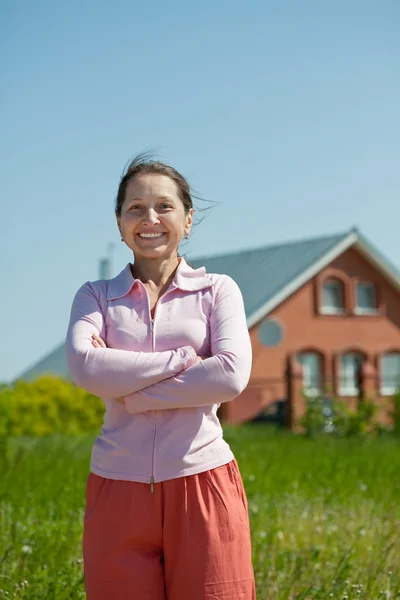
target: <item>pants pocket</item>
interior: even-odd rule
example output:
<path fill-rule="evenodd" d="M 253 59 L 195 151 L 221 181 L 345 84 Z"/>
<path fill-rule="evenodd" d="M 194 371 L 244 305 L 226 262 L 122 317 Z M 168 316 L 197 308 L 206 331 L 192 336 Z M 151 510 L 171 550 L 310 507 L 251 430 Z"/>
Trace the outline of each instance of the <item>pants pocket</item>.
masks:
<path fill-rule="evenodd" d="M 235 486 L 238 498 L 241 503 L 243 507 L 247 518 L 248 512 L 248 504 L 245 490 L 243 482 L 236 460 L 232 460 L 228 465 L 229 470 L 232 482 Z"/>
<path fill-rule="evenodd" d="M 213 489 L 215 495 L 223 505 L 228 516 L 228 520 L 236 514 L 238 521 L 242 523 L 247 520 L 248 516 L 247 509 L 247 503 L 240 474 L 235 472 L 235 465 L 233 461 L 229 463 L 211 470 L 207 474 L 207 479 L 211 488 Z"/>
<path fill-rule="evenodd" d="M 84 518 L 85 522 L 93 516 L 94 512 L 99 501 L 102 495 L 106 492 L 109 487 L 110 481 L 102 477 L 90 472 L 87 480 L 86 487 L 86 502 L 85 513 Z"/>

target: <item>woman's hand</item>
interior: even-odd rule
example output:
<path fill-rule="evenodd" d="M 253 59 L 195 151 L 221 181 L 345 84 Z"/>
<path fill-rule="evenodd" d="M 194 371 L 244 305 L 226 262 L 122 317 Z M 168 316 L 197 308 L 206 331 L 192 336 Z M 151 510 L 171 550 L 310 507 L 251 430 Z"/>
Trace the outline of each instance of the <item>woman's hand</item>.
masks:
<path fill-rule="evenodd" d="M 101 348 L 107 348 L 107 347 L 104 341 L 100 337 L 95 334 L 93 334 L 92 337 L 92 344 L 94 347 Z"/>
<path fill-rule="evenodd" d="M 100 337 L 93 333 L 92 338 L 92 345 L 96 348 L 107 348 L 107 347 L 104 341 L 103 341 L 101 337 Z M 124 397 L 118 397 L 120 398 L 115 398 L 114 400 L 121 403 L 124 403 Z"/>

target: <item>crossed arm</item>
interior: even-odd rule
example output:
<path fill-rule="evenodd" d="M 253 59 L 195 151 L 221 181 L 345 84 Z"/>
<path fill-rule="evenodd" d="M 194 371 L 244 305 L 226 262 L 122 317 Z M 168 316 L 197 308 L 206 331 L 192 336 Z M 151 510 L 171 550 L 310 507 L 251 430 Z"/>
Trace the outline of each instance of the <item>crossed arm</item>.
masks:
<path fill-rule="evenodd" d="M 248 383 L 251 367 L 251 347 L 241 293 L 235 282 L 227 276 L 221 276 L 214 287 L 214 304 L 210 319 L 211 357 L 198 362 L 195 351 L 189 346 L 174 351 L 147 353 L 125 351 L 105 348 L 99 343 L 93 343 L 93 335 L 101 337 L 105 328 L 98 300 L 91 284 L 86 284 L 78 291 L 72 307 L 70 325 L 67 337 L 67 353 L 69 369 L 75 382 L 92 393 L 105 397 L 117 398 L 123 396 L 128 413 L 136 413 L 148 411 L 211 405 L 229 401 L 241 393 Z"/>
<path fill-rule="evenodd" d="M 243 391 L 247 384 L 250 376 L 252 357 L 251 345 L 246 320 L 242 296 L 237 284 L 227 276 L 221 277 L 215 288 L 215 300 L 210 319 L 211 355 L 175 376 L 124 397 L 127 411 L 132 414 L 151 410 L 159 410 L 206 406 L 231 401 Z"/>
<path fill-rule="evenodd" d="M 75 383 L 92 394 L 105 398 L 117 398 L 145 388 L 161 381 L 166 378 L 174 376 L 197 362 L 197 356 L 195 351 L 190 345 L 172 351 L 156 352 L 138 352 L 93 346 L 93 336 L 105 336 L 105 326 L 99 299 L 93 285 L 89 281 L 79 289 L 73 301 L 69 325 L 66 340 L 66 354 L 69 371 Z"/>

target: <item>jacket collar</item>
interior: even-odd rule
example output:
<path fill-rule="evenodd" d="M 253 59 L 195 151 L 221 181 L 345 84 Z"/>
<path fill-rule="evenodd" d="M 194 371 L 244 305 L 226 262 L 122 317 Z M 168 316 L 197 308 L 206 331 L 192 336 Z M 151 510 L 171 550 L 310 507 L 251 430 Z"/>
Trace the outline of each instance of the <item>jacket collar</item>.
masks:
<path fill-rule="evenodd" d="M 185 260 L 181 256 L 175 276 L 170 288 L 178 288 L 184 291 L 198 291 L 213 286 L 213 282 L 207 277 L 205 267 L 194 269 L 188 265 Z M 126 267 L 114 278 L 108 281 L 107 300 L 111 300 L 123 297 L 129 293 L 132 288 L 139 280 L 134 278 L 131 271 L 131 265 L 129 262 Z"/>

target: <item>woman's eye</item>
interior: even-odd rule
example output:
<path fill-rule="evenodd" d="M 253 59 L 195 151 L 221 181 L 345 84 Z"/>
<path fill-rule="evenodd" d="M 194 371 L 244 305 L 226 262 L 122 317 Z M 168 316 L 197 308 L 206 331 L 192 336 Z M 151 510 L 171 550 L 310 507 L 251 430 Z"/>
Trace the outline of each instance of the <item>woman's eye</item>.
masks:
<path fill-rule="evenodd" d="M 130 210 L 141 210 L 142 208 L 142 206 L 140 205 L 134 204 L 136 205 L 132 205 L 130 208 Z"/>
<path fill-rule="evenodd" d="M 160 208 L 163 209 L 163 210 L 172 208 L 173 207 L 169 204 L 164 204 L 160 205 Z"/>

